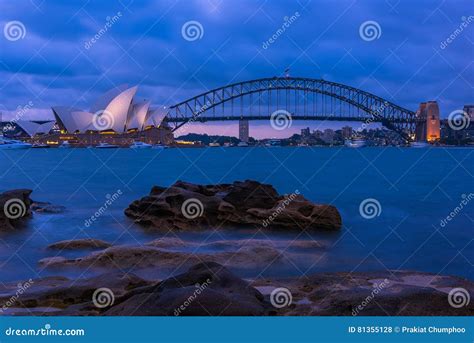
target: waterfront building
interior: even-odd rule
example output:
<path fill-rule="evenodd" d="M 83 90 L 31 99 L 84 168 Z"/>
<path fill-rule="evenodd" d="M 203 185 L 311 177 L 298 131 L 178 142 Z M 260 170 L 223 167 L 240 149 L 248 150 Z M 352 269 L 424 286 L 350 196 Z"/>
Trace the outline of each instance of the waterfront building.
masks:
<path fill-rule="evenodd" d="M 471 124 L 473 124 L 474 118 L 474 105 L 464 105 L 463 111 L 466 113 L 469 119 Z"/>
<path fill-rule="evenodd" d="M 249 121 L 247 120 L 239 120 L 239 140 L 242 142 L 248 143 L 249 141 Z"/>
<path fill-rule="evenodd" d="M 129 87 L 123 85 L 114 88 L 98 98 L 88 111 L 83 110 L 68 106 L 53 106 L 52 110 L 56 121 L 42 124 L 30 122 L 16 122 L 34 143 L 53 145 L 61 145 L 64 141 L 77 146 L 86 146 L 106 143 L 123 146 L 127 146 L 136 141 L 141 141 L 151 144 L 170 144 L 174 140 L 170 129 L 163 121 L 167 113 L 164 108 L 151 108 L 151 101 L 144 100 L 138 101 L 135 97 L 139 86 Z M 52 130 L 55 124 L 58 130 Z"/>
<path fill-rule="evenodd" d="M 309 137 L 310 135 L 310 128 L 308 127 L 301 129 L 301 136 L 304 137 Z"/>
<path fill-rule="evenodd" d="M 329 144 L 333 143 L 335 135 L 335 132 L 331 129 L 325 129 L 321 138 L 324 142 Z"/>
<path fill-rule="evenodd" d="M 351 137 L 352 135 L 352 127 L 348 126 L 343 126 L 341 130 L 341 134 L 343 139 L 347 139 Z"/>

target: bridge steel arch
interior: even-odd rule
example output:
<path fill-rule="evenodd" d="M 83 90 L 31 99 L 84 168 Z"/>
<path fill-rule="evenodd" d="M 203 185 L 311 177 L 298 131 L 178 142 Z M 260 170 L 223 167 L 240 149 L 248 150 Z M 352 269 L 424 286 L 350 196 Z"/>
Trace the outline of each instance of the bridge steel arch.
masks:
<path fill-rule="evenodd" d="M 215 120 L 223 121 L 244 119 L 255 120 L 270 119 L 270 113 L 264 117 L 251 114 L 227 116 L 223 115 L 217 116 L 207 115 L 210 111 L 242 97 L 258 93 L 259 95 L 266 94 L 271 97 L 270 92 L 283 90 L 310 93 L 318 93 L 351 105 L 361 110 L 365 115 L 359 116 L 335 115 L 331 113 L 325 113 L 321 114 L 313 113 L 308 114 L 290 113 L 291 118 L 295 120 L 334 120 L 345 121 L 378 122 L 387 128 L 396 132 L 403 138 L 408 141 L 412 139 L 417 121 L 415 112 L 411 111 L 375 95 L 353 87 L 342 84 L 321 79 L 316 79 L 292 77 L 272 77 L 234 83 L 208 91 L 169 107 L 165 120 L 171 127 L 174 132 L 186 123 L 196 121 L 203 122 Z"/>

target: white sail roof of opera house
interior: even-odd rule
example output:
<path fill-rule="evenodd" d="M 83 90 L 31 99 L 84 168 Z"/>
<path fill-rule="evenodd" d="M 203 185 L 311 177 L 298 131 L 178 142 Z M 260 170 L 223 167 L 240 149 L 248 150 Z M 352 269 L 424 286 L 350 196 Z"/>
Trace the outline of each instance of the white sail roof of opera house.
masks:
<path fill-rule="evenodd" d="M 167 112 L 165 107 L 159 107 L 149 111 L 150 112 L 145 123 L 145 126 L 152 126 L 159 127 L 163 121 L 166 116 Z"/>
<path fill-rule="evenodd" d="M 146 120 L 149 113 L 150 102 L 148 101 L 143 101 L 143 102 L 136 104 L 133 105 L 131 110 L 129 114 L 129 118 L 127 124 L 127 129 L 135 129 L 142 130 L 144 126 Z"/>
<path fill-rule="evenodd" d="M 121 85 L 107 92 L 98 99 L 91 107 L 89 112 L 70 107 L 62 106 L 56 106 L 52 107 L 56 120 L 60 128 L 70 133 L 90 131 L 97 131 L 112 130 L 119 134 L 131 129 L 143 130 L 145 127 L 152 126 L 159 127 L 165 116 L 164 107 L 158 110 L 150 108 L 150 102 L 145 100 L 138 102 L 134 99 L 138 89 L 138 85 L 130 88 L 125 85 Z"/>
<path fill-rule="evenodd" d="M 19 121 L 15 121 L 15 124 L 19 126 L 28 136 L 32 137 L 38 134 L 48 134 L 52 129 L 55 124 L 55 121 L 52 121 L 41 124 L 31 121 L 21 120 L 17 120 Z"/>
<path fill-rule="evenodd" d="M 128 89 L 128 85 L 127 84 L 123 84 L 116 87 L 101 95 L 91 107 L 89 112 L 91 113 L 95 113 L 99 111 L 104 110 L 111 101 L 121 93 Z"/>

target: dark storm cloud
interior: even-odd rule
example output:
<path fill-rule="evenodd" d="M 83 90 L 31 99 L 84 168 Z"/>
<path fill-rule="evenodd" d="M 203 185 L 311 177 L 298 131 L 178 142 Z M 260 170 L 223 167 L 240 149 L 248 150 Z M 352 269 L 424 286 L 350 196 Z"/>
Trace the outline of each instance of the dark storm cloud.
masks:
<path fill-rule="evenodd" d="M 71 104 L 86 109 L 99 94 L 118 84 L 141 84 L 139 96 L 152 99 L 155 104 L 171 104 L 201 92 L 230 82 L 282 74 L 290 66 L 292 75 L 327 79 L 361 88 L 414 110 L 422 100 L 439 100 L 443 117 L 472 100 L 474 72 L 472 63 L 474 22 L 467 27 L 453 42 L 443 49 L 439 46 L 462 24 L 462 18 L 474 15 L 470 1 L 314 1 L 211 1 L 92 1 L 27 0 L 0 3 L 0 27 L 13 20 L 21 21 L 26 29 L 26 38 L 11 42 L 0 36 L 1 110 L 5 112 L 32 101 L 43 117 L 50 105 Z M 182 25 L 189 20 L 197 20 L 204 28 L 203 38 L 195 41 L 186 41 L 181 34 Z M 376 21 L 382 29 L 380 39 L 365 42 L 359 35 L 359 25 L 368 20 Z M 271 44 L 264 45 L 283 25 L 285 17 L 290 17 L 298 12 L 297 19 Z M 93 43 L 89 43 L 114 16 L 120 17 Z"/>

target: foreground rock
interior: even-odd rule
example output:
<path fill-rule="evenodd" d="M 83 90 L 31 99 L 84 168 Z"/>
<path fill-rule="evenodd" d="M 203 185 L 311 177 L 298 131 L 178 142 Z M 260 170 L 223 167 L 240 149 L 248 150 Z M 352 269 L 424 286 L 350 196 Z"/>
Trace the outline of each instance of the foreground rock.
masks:
<path fill-rule="evenodd" d="M 23 220 L 31 215 L 30 206 L 32 202 L 30 198 L 31 190 L 25 189 L 19 189 L 17 190 L 12 190 L 0 193 L 0 231 L 7 231 L 15 229 L 15 227 L 19 226 Z"/>
<path fill-rule="evenodd" d="M 263 295 L 245 281 L 234 275 L 221 265 L 212 262 L 198 264 L 190 268 L 188 272 L 166 280 L 155 285 L 141 288 L 131 292 L 118 300 L 112 308 L 103 314 L 125 316 L 134 315 L 153 316 L 157 315 L 216 316 L 250 316 L 263 315 L 268 304 L 264 300 Z"/>
<path fill-rule="evenodd" d="M 94 305 L 92 300 L 94 292 L 100 288 L 107 288 L 116 296 L 120 296 L 125 294 L 131 289 L 148 285 L 155 284 L 152 282 L 146 281 L 130 273 L 106 273 L 95 277 L 84 279 L 72 280 L 65 277 L 48 277 L 39 279 L 31 280 L 21 283 L 4 284 L 0 286 L 0 314 L 35 315 L 100 315 L 100 308 Z M 19 294 L 19 288 L 24 290 Z"/>
<path fill-rule="evenodd" d="M 289 290 L 292 300 L 280 309 L 275 309 L 269 314 L 280 315 L 290 315 L 379 316 L 474 316 L 474 303 L 468 300 L 468 294 L 474 295 L 474 283 L 464 279 L 456 277 L 409 271 L 384 271 L 382 272 L 350 273 L 332 273 L 318 274 L 300 278 L 263 280 L 256 281 L 252 284 L 269 298 L 276 288 L 284 287 Z M 450 296 L 448 295 L 453 289 L 457 291 Z M 282 296 L 283 301 L 288 299 Z"/>
<path fill-rule="evenodd" d="M 306 199 L 297 192 L 288 196 L 279 195 L 272 186 L 248 180 L 243 182 L 234 182 L 233 184 L 199 185 L 179 181 L 168 188 L 154 186 L 149 195 L 133 202 L 125 211 L 126 215 L 134 219 L 138 223 L 163 230 L 178 229 L 190 229 L 204 227 L 222 227 L 249 226 L 259 228 L 265 227 L 272 228 L 289 228 L 301 230 L 338 230 L 342 224 L 340 214 L 334 206 L 328 205 L 315 204 Z"/>
<path fill-rule="evenodd" d="M 48 246 L 48 249 L 59 250 L 69 250 L 92 249 L 100 249 L 107 248 L 113 245 L 102 240 L 89 238 L 87 239 L 83 239 L 67 240 L 54 243 Z"/>
<path fill-rule="evenodd" d="M 129 273 L 107 273 L 93 278 L 74 280 L 62 277 L 51 277 L 33 280 L 23 283 L 4 284 L 0 286 L 0 314 L 31 315 L 116 315 L 137 316 L 144 315 L 237 316 L 272 315 L 377 316 L 424 316 L 431 315 L 474 316 L 474 304 L 467 298 L 474 293 L 474 283 L 462 278 L 410 271 L 394 271 L 351 273 L 327 273 L 291 278 L 260 279 L 250 282 L 237 277 L 225 267 L 213 262 L 204 262 L 193 266 L 187 272 L 162 281 L 147 281 Z M 19 286 L 25 290 L 18 295 Z M 449 296 L 454 289 L 457 293 Z M 97 294 L 102 292 L 102 298 Z"/>
<path fill-rule="evenodd" d="M 25 189 L 18 189 L 16 190 L 12 190 L 0 193 L 0 231 L 10 231 L 20 226 L 27 219 L 31 217 L 32 211 L 40 213 L 59 213 L 64 211 L 65 207 L 53 205 L 51 203 L 34 201 L 29 197 L 33 190 Z"/>

